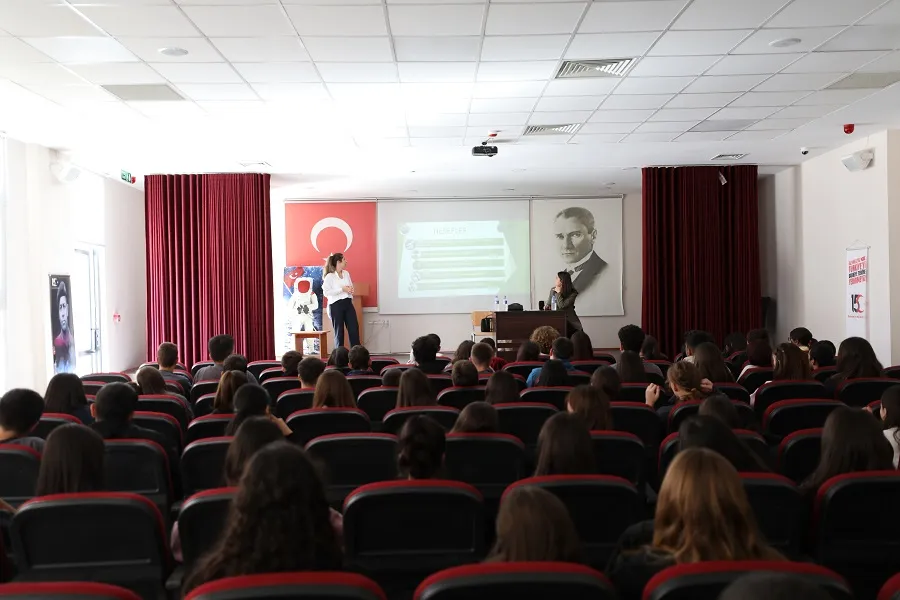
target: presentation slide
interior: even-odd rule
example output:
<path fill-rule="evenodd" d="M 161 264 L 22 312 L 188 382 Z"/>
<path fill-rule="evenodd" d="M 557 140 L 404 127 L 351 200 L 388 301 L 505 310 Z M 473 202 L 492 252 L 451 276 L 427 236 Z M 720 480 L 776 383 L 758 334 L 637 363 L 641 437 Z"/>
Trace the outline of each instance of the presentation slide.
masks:
<path fill-rule="evenodd" d="M 485 201 L 470 202 L 383 202 L 378 204 L 380 312 L 387 314 L 433 313 L 466 313 L 475 310 L 491 310 L 495 296 L 507 296 L 509 303 L 517 302 L 530 309 L 529 210 L 527 201 Z"/>

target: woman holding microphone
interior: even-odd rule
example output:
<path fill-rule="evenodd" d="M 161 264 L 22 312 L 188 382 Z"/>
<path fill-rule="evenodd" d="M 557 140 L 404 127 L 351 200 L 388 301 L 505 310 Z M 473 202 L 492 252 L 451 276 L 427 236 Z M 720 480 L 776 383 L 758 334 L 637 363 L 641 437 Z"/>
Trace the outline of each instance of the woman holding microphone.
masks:
<path fill-rule="evenodd" d="M 575 310 L 575 302 L 578 292 L 574 287 L 570 274 L 567 270 L 558 272 L 555 286 L 551 290 L 546 307 L 547 310 L 557 310 L 564 311 L 567 319 L 567 324 L 565 336 L 570 337 L 575 331 L 583 329 Z"/>
<path fill-rule="evenodd" d="M 342 253 L 335 253 L 326 258 L 325 273 L 322 286 L 324 295 L 328 302 L 328 309 L 334 331 L 335 347 L 342 346 L 344 341 L 344 331 L 345 325 L 347 330 L 351 347 L 360 344 L 358 319 L 352 301 L 352 297 L 354 290 L 350 274 L 345 269 L 347 263 Z"/>

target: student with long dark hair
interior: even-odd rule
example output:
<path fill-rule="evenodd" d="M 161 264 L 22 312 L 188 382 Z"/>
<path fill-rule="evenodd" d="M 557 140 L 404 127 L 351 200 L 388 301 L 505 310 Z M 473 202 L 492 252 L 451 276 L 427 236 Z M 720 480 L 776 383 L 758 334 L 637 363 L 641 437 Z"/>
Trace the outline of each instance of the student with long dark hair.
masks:
<path fill-rule="evenodd" d="M 36 496 L 100 491 L 104 490 L 104 457 L 105 445 L 102 437 L 86 426 L 74 424 L 65 424 L 54 429 L 47 438 L 43 452 L 35 492 Z"/>
<path fill-rule="evenodd" d="M 759 339 L 748 342 L 747 355 L 747 363 L 743 368 L 738 378 L 739 379 L 750 369 L 756 367 L 773 368 L 773 353 L 772 348 L 768 341 L 764 339 Z"/>
<path fill-rule="evenodd" d="M 808 381 L 813 379 L 812 370 L 809 359 L 808 353 L 804 351 L 796 345 L 788 343 L 784 343 L 777 346 L 774 353 L 774 366 L 773 381 L 784 381 L 788 380 L 797 381 Z"/>
<path fill-rule="evenodd" d="M 591 386 L 602 390 L 607 396 L 610 402 L 617 402 L 621 393 L 622 381 L 616 368 L 611 366 L 605 366 L 599 368 L 594 371 L 591 377 Z"/>
<path fill-rule="evenodd" d="M 679 447 L 681 451 L 692 448 L 706 448 L 716 452 L 725 458 L 740 472 L 769 472 L 770 470 L 758 455 L 754 453 L 747 444 L 737 437 L 725 423 L 715 417 L 698 415 L 686 419 L 679 428 Z"/>
<path fill-rule="evenodd" d="M 730 383 L 734 382 L 734 378 L 717 346 L 710 342 L 699 344 L 694 350 L 694 364 L 700 372 L 701 378 L 717 383 Z"/>
<path fill-rule="evenodd" d="M 516 362 L 532 362 L 540 360 L 541 346 L 535 341 L 529 340 L 522 343 L 517 351 Z M 535 335 L 533 332 L 532 337 Z"/>
<path fill-rule="evenodd" d="M 844 381 L 850 379 L 882 377 L 883 366 L 879 361 L 870 343 L 862 337 L 852 337 L 844 340 L 840 345 L 837 356 L 837 373 L 826 381 L 825 385 L 830 395 L 834 395 L 839 385 Z"/>
<path fill-rule="evenodd" d="M 592 343 L 591 338 L 583 330 L 579 330 L 572 333 L 571 340 L 574 349 L 572 359 L 577 361 L 592 360 L 594 359 Z"/>
<path fill-rule="evenodd" d="M 824 340 L 813 343 L 810 348 L 809 355 L 811 367 L 814 371 L 821 368 L 830 367 L 835 366 L 835 350 L 832 343 L 828 340 Z"/>
<path fill-rule="evenodd" d="M 668 357 L 659 350 L 659 345 L 658 341 L 655 337 L 647 335 L 644 339 L 641 348 L 640 355 L 644 361 L 664 360 L 668 360 Z"/>
<path fill-rule="evenodd" d="M 881 401 L 880 415 L 883 425 L 883 432 L 885 437 L 892 447 L 893 451 L 893 464 L 896 469 L 898 466 L 898 460 L 900 460 L 900 384 L 889 388 L 882 394 Z"/>
<path fill-rule="evenodd" d="M 248 380 L 245 374 L 238 371 L 225 371 L 221 376 L 213 403 L 213 414 L 232 414 L 234 411 L 233 403 L 234 395 L 240 387 L 247 384 Z"/>
<path fill-rule="evenodd" d="M 263 417 L 271 419 L 280 429 L 285 436 L 289 436 L 292 432 L 282 419 L 273 416 L 270 412 L 270 398 L 267 391 L 259 385 L 247 384 L 238 389 L 234 397 L 234 404 L 235 416 L 225 429 L 225 436 L 234 436 L 241 425 L 248 419 L 255 417 Z"/>
<path fill-rule="evenodd" d="M 70 373 L 60 373 L 53 376 L 48 384 L 44 399 L 44 412 L 68 414 L 77 417 L 84 425 L 90 425 L 93 421 L 84 389 L 81 379 L 77 375 Z"/>
<path fill-rule="evenodd" d="M 462 361 L 466 361 L 470 360 L 472 348 L 475 344 L 475 342 L 471 340 L 463 340 L 458 346 L 451 361 L 444 369 L 445 372 L 449 372 L 456 363 Z"/>
<path fill-rule="evenodd" d="M 626 350 L 622 352 L 619 359 L 616 363 L 616 369 L 622 383 L 647 383 L 649 380 L 645 369 L 643 360 L 638 353 Z"/>
<path fill-rule="evenodd" d="M 345 327 L 349 338 L 350 347 L 360 344 L 359 326 L 355 308 L 352 302 L 354 291 L 354 286 L 349 273 L 346 269 L 347 261 L 342 253 L 333 253 L 326 260 L 322 285 L 323 295 L 327 301 L 327 309 L 333 324 L 335 347 L 343 346 Z"/>
<path fill-rule="evenodd" d="M 437 404 L 435 394 L 426 374 L 417 368 L 409 368 L 404 370 L 400 378 L 396 408 L 419 406 L 434 406 Z"/>
<path fill-rule="evenodd" d="M 567 386 L 571 384 L 566 367 L 562 360 L 550 359 L 544 363 L 537 378 L 537 386 L 542 387 L 546 387 Z"/>
<path fill-rule="evenodd" d="M 595 474 L 597 470 L 591 439 L 584 421 L 580 415 L 566 413 L 558 413 L 545 422 L 538 437 L 537 450 L 537 464 L 534 476 L 555 475 Z"/>
<path fill-rule="evenodd" d="M 349 364 L 349 351 L 346 347 L 340 346 L 332 351 L 326 363 L 326 366 L 333 367 L 339 369 L 348 368 Z"/>
<path fill-rule="evenodd" d="M 582 329 L 582 325 L 575 309 L 576 300 L 578 293 L 572 281 L 571 274 L 567 271 L 559 271 L 557 275 L 555 286 L 551 290 L 545 308 L 548 310 L 557 310 L 565 312 L 567 323 L 567 328 L 566 337 L 570 337 L 574 332 Z"/>
<path fill-rule="evenodd" d="M 401 477 L 412 480 L 438 478 L 443 471 L 443 466 L 446 443 L 446 438 L 444 430 L 437 422 L 427 416 L 412 416 L 403 426 L 399 435 L 397 464 L 399 473 Z"/>
<path fill-rule="evenodd" d="M 318 379 L 315 389 L 312 408 L 357 408 L 354 392 L 346 378 L 340 371 L 334 370 L 326 370 Z"/>
<path fill-rule="evenodd" d="M 515 378 L 511 373 L 503 371 L 499 371 L 492 374 L 486 383 L 485 394 L 485 401 L 493 405 L 498 404 L 517 402 L 520 400 L 520 393 L 519 386 Z"/>
<path fill-rule="evenodd" d="M 609 398 L 603 389 L 587 385 L 581 385 L 576 387 L 567 395 L 566 399 L 568 412 L 579 416 L 590 431 L 612 429 L 612 418 Z"/>
<path fill-rule="evenodd" d="M 490 404 L 486 402 L 481 401 L 468 404 L 460 413 L 450 433 L 497 433 L 499 429 L 498 417 L 496 409 Z"/>
<path fill-rule="evenodd" d="M 278 425 L 270 418 L 263 416 L 251 416 L 244 420 L 235 430 L 233 439 L 229 445 L 223 467 L 223 477 L 224 485 L 230 487 L 237 486 L 246 465 L 255 453 L 262 448 L 272 443 L 284 440 L 284 434 Z"/>

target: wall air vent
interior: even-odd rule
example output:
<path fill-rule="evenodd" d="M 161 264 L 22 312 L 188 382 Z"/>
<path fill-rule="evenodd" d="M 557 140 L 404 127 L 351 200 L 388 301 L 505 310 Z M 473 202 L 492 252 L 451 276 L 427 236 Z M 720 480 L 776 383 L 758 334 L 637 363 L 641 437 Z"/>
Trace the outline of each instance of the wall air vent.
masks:
<path fill-rule="evenodd" d="M 560 67 L 556 75 L 557 79 L 611 77 L 624 77 L 627 72 L 636 64 L 637 60 L 633 58 L 622 58 L 620 59 L 586 60 L 576 60 L 564 61 Z"/>
<path fill-rule="evenodd" d="M 531 125 L 526 128 L 523 135 L 527 136 L 548 135 L 558 135 L 573 134 L 580 128 L 580 124 L 560 124 L 556 125 Z"/>

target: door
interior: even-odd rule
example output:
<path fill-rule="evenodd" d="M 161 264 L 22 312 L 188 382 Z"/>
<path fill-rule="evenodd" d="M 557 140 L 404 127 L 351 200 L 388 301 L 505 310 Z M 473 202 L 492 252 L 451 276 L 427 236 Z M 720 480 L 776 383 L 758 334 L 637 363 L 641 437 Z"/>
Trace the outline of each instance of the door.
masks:
<path fill-rule="evenodd" d="M 76 372 L 79 376 L 102 371 L 101 338 L 101 271 L 100 266 L 102 247 L 90 245 L 78 245 L 75 250 L 75 257 L 71 280 L 72 306 L 70 307 L 74 339 L 77 355 Z"/>

